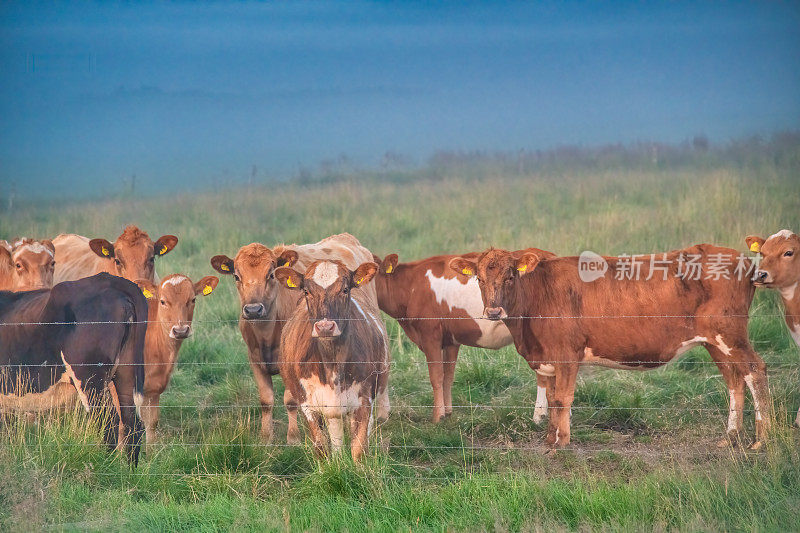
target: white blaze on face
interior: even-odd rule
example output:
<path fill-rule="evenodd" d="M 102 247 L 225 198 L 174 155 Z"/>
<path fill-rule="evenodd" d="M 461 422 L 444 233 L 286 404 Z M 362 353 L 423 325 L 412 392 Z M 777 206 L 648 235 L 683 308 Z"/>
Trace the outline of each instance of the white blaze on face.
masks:
<path fill-rule="evenodd" d="M 189 279 L 182 275 L 177 275 L 168 279 L 163 282 L 162 286 L 169 284 L 176 286 L 183 282 L 184 281 Z"/>
<path fill-rule="evenodd" d="M 52 251 L 47 247 L 39 243 L 33 243 L 22 246 L 15 250 L 13 256 L 14 260 L 22 253 L 26 251 L 36 254 L 47 253 L 51 258 L 55 256 Z"/>
<path fill-rule="evenodd" d="M 313 281 L 322 288 L 326 288 L 333 284 L 339 278 L 338 266 L 331 262 L 326 261 L 318 264 L 315 269 L 313 277 Z"/>
<path fill-rule="evenodd" d="M 483 315 L 484 307 L 477 278 L 471 277 L 466 284 L 462 284 L 457 278 L 450 279 L 435 276 L 429 268 L 425 275 L 434 294 L 438 305 L 444 303 L 449 310 L 458 309 L 465 311 L 469 317 L 476 318 L 475 322 L 482 332 L 476 343 L 479 347 L 491 349 L 498 349 L 508 345 L 513 341 L 510 331 L 501 321 L 493 321 L 480 319 Z"/>
<path fill-rule="evenodd" d="M 782 238 L 783 239 L 787 239 L 791 238 L 794 234 L 791 230 L 785 229 L 783 229 L 778 232 L 770 236 L 767 240 Z"/>

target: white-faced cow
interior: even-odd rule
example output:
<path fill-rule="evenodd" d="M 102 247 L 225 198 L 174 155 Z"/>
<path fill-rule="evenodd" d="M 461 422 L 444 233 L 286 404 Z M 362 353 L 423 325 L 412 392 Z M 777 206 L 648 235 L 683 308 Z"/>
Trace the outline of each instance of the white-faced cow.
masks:
<path fill-rule="evenodd" d="M 176 363 L 181 345 L 192 333 L 192 322 L 197 296 L 205 296 L 211 293 L 220 281 L 214 276 L 206 276 L 194 284 L 186 275 L 174 274 L 164 278 L 158 286 L 146 280 L 141 280 L 137 282 L 148 302 L 149 323 L 147 329 L 144 357 L 145 367 L 144 397 L 141 407 L 141 417 L 145 427 L 147 447 L 149 451 L 157 440 L 156 432 L 159 420 L 160 408 L 160 395 L 166 390 Z"/>
<path fill-rule="evenodd" d="M 380 309 L 397 320 L 408 337 L 426 356 L 434 403 L 432 419 L 435 423 L 452 413 L 452 387 L 459 348 L 463 345 L 497 350 L 514 342 L 510 332 L 503 322 L 482 319 L 484 307 L 477 281 L 474 277 L 459 276 L 449 268 L 449 262 L 457 255 L 442 255 L 400 264 L 396 254 L 389 254 L 381 261 L 375 257 L 380 266 L 375 282 Z M 537 388 L 537 398 L 533 418 L 539 424 L 548 411 L 543 377 Z M 535 248 L 512 252 L 516 258 L 527 252 L 535 253 L 542 258 L 556 257 L 553 253 Z M 470 260 L 477 260 L 479 253 L 471 253 L 460 256 Z"/>
<path fill-rule="evenodd" d="M 294 266 L 303 271 L 316 259 L 333 259 L 342 261 L 348 268 L 354 269 L 364 262 L 371 261 L 373 256 L 356 238 L 349 234 L 343 233 L 326 238 L 314 244 L 300 245 L 278 245 L 271 249 L 259 243 L 252 243 L 241 248 L 233 259 L 221 254 L 211 259 L 211 265 L 216 271 L 233 277 L 239 295 L 241 308 L 239 327 L 248 349 L 248 357 L 258 390 L 262 410 L 261 425 L 261 434 L 264 441 L 271 442 L 273 435 L 272 413 L 274 404 L 272 376 L 279 373 L 278 362 L 281 334 L 285 323 L 295 311 L 299 298 L 299 294 L 276 282 L 274 274 L 275 269 L 281 266 Z M 287 387 L 284 397 L 289 423 L 287 434 L 287 442 L 295 444 L 301 440 L 297 424 L 297 407 Z M 373 285 L 355 289 L 373 299 L 377 297 Z M 388 417 L 389 402 L 386 396 L 378 403 Z"/>
<path fill-rule="evenodd" d="M 51 240 L 36 240 L 23 238 L 10 242 L 0 240 L 0 290 L 17 291 L 24 291 L 52 287 L 55 262 L 54 260 L 55 250 Z"/>
<path fill-rule="evenodd" d="M 796 344 L 800 347 L 800 236 L 785 228 L 766 239 L 755 236 L 750 236 L 745 239 L 751 251 L 760 253 L 762 258 L 753 277 L 756 286 L 777 289 L 784 304 L 785 320 L 790 333 Z M 795 420 L 795 425 L 800 426 L 800 409 Z"/>
<path fill-rule="evenodd" d="M 101 272 L 105 272 L 134 281 L 141 279 L 159 282 L 155 270 L 155 258 L 165 255 L 176 246 L 178 239 L 172 235 L 165 235 L 154 241 L 144 232 L 135 226 L 128 226 L 113 244 L 102 238 L 90 239 L 76 234 L 61 234 L 54 239 L 56 267 L 54 277 L 55 283 L 83 278 Z"/>
<path fill-rule="evenodd" d="M 461 258 L 451 260 L 451 268 L 465 276 L 477 276 L 485 307 L 484 317 L 504 321 L 512 333 L 517 350 L 537 373 L 551 375 L 547 388 L 550 422 L 546 443 L 561 448 L 570 442 L 570 412 L 579 365 L 588 363 L 623 368 L 647 369 L 660 366 L 694 346 L 705 346 L 728 385 L 730 400 L 728 438 L 736 438 L 742 425 L 745 385 L 750 388 L 754 401 L 756 428 L 755 449 L 762 445 L 769 419 L 770 402 L 765 365 L 750 344 L 747 333 L 748 310 L 755 290 L 748 275 L 741 275 L 751 264 L 739 265 L 740 254 L 734 250 L 704 244 L 676 251 L 633 258 L 605 257 L 608 268 L 603 276 L 581 279 L 578 256 L 542 260 L 535 254 L 528 253 L 517 259 L 509 251 L 489 249 L 475 261 Z M 705 267 L 699 269 L 686 267 L 691 262 Z"/>
<path fill-rule="evenodd" d="M 61 283 L 50 289 L 19 292 L 0 292 L 0 409 L 26 412 L 46 410 L 75 403 L 76 395 L 87 411 L 101 406 L 105 384 L 114 384 L 118 394 L 124 431 L 119 426 L 120 418 L 114 409 L 105 428 L 105 440 L 111 449 L 116 447 L 119 433 L 123 435 L 129 459 L 135 463 L 138 459 L 142 427 L 134 406 L 140 402 L 144 383 L 143 355 L 147 317 L 147 305 L 139 287 L 128 281 L 105 273 L 77 281 Z"/>
<path fill-rule="evenodd" d="M 380 318 L 376 299 L 356 289 L 367 286 L 379 266 L 371 261 L 351 271 L 340 261 L 321 260 L 311 264 L 303 275 L 290 267 L 276 268 L 275 276 L 279 283 L 303 296 L 294 314 L 283 330 L 281 342 L 280 372 L 285 384 L 305 415 L 317 453 L 324 454 L 328 444 L 324 431 L 326 425 L 333 450 L 338 452 L 343 444 L 345 419 L 350 420 L 351 453 L 354 460 L 359 460 L 368 447 L 368 440 L 372 425 L 374 401 L 387 393 L 389 362 L 387 333 Z"/>

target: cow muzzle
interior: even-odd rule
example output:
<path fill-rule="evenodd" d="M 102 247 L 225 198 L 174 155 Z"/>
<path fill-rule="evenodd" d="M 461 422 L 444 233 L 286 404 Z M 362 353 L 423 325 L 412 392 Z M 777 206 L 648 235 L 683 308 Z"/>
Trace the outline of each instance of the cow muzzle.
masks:
<path fill-rule="evenodd" d="M 492 320 L 500 320 L 508 317 L 507 313 L 503 307 L 488 307 L 484 309 L 484 315 L 487 319 Z"/>
<path fill-rule="evenodd" d="M 323 319 L 314 323 L 312 330 L 312 337 L 317 338 L 334 338 L 341 335 L 341 331 L 337 323 L 331 320 Z"/>
<path fill-rule="evenodd" d="M 173 326 L 170 331 L 170 337 L 177 340 L 182 340 L 188 338 L 192 333 L 191 326 L 187 325 L 180 326 Z"/>
<path fill-rule="evenodd" d="M 753 279 L 753 283 L 757 285 L 764 285 L 768 284 L 772 282 L 772 278 L 769 272 L 765 270 L 757 270 L 754 275 Z"/>
<path fill-rule="evenodd" d="M 245 304 L 242 309 L 242 316 L 246 319 L 259 319 L 264 317 L 266 313 L 266 307 L 261 303 L 254 304 Z"/>

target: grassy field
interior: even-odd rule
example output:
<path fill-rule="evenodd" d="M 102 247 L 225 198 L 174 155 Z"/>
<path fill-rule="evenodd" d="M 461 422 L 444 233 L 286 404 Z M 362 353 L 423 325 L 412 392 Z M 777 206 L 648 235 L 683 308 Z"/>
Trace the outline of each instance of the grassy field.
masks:
<path fill-rule="evenodd" d="M 497 352 L 462 348 L 454 389 L 455 414 L 438 426 L 428 422 L 432 397 L 424 357 L 388 319 L 393 353 L 391 381 L 392 416 L 375 434 L 369 458 L 360 466 L 343 457 L 318 463 L 306 447 L 285 447 L 285 410 L 277 408 L 276 446 L 261 446 L 257 439 L 257 396 L 236 324 L 239 308 L 232 280 L 224 279 L 217 290 L 198 304 L 194 337 L 185 343 L 173 381 L 162 400 L 161 426 L 164 444 L 134 471 L 102 449 L 96 423 L 77 411 L 35 421 L 8 417 L 0 430 L 0 529 L 129 530 L 536 530 L 613 529 L 636 530 L 800 530 L 800 437 L 789 425 L 800 403 L 800 357 L 783 324 L 776 295 L 760 290 L 752 309 L 751 341 L 769 364 L 770 385 L 776 407 L 776 431 L 766 450 L 758 453 L 714 446 L 724 433 L 728 392 L 705 351 L 695 349 L 667 367 L 645 373 L 586 368 L 579 375 L 573 420 L 573 445 L 552 455 L 543 454 L 544 429 L 530 421 L 536 388 L 533 373 L 511 347 Z M 362 179 L 304 186 L 282 183 L 248 189 L 232 188 L 212 192 L 164 191 L 159 197 L 131 200 L 102 200 L 26 208 L 0 215 L 0 238 L 21 234 L 45 238 L 66 231 L 113 240 L 127 223 L 137 223 L 154 238 L 167 232 L 180 236 L 178 247 L 157 264 L 161 275 L 178 271 L 197 279 L 211 273 L 210 256 L 233 253 L 245 243 L 311 242 L 347 230 L 379 256 L 395 251 L 404 260 L 494 246 L 513 248 L 536 246 L 569 256 L 587 249 L 605 254 L 650 253 L 707 241 L 744 250 L 745 234 L 768 234 L 785 227 L 800 229 L 800 157 L 793 160 L 745 166 L 719 163 L 702 168 L 642 168 L 510 174 L 486 166 L 465 176 L 446 172 L 422 179 Z M 753 435 L 752 413 L 746 412 L 746 430 Z"/>

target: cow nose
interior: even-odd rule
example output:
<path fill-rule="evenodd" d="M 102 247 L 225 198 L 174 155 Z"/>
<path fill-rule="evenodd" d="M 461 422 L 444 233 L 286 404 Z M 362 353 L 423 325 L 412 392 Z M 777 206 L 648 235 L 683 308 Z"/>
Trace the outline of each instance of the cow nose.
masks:
<path fill-rule="evenodd" d="M 333 336 L 336 328 L 336 324 L 334 321 L 323 319 L 315 322 L 314 326 L 314 330 L 315 336 L 322 337 L 328 337 Z"/>
<path fill-rule="evenodd" d="M 260 303 L 255 304 L 248 304 L 244 305 L 242 313 L 245 318 L 249 319 L 253 319 L 260 318 L 264 315 L 265 309 L 264 305 Z"/>
<path fill-rule="evenodd" d="M 492 308 L 487 307 L 484 312 L 486 317 L 491 320 L 498 320 L 503 318 L 504 312 L 503 307 L 490 307 Z"/>
<path fill-rule="evenodd" d="M 178 339 L 185 339 L 189 337 L 191 333 L 191 327 L 188 325 L 181 326 L 173 326 L 171 330 L 171 337 Z"/>
<path fill-rule="evenodd" d="M 756 273 L 755 281 L 758 282 L 765 282 L 768 276 L 768 272 L 763 270 L 758 270 Z"/>

